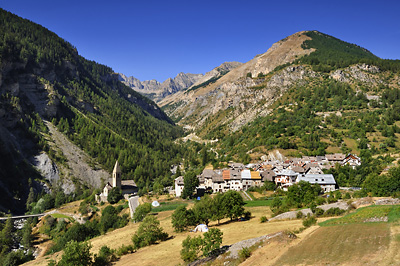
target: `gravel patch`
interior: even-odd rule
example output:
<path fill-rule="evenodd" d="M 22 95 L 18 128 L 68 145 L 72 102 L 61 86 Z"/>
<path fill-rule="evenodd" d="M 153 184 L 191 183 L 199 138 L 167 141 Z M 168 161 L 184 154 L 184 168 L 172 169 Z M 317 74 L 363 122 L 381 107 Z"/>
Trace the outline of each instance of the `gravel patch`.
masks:
<path fill-rule="evenodd" d="M 239 258 L 239 251 L 240 251 L 245 247 L 250 247 L 261 241 L 269 240 L 270 239 L 283 235 L 283 232 L 278 232 L 278 233 L 267 235 L 245 240 L 238 242 L 230 246 L 226 252 L 230 252 L 230 254 L 229 255 L 224 258 L 226 259 L 235 259 Z M 221 258 L 222 254 L 217 258 Z"/>

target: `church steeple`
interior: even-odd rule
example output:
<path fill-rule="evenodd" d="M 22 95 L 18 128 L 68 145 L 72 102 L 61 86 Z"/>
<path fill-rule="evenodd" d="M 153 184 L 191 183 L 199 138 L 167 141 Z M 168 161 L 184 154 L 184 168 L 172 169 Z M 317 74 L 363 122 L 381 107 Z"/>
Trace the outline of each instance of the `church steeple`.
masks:
<path fill-rule="evenodd" d="M 115 187 L 119 187 L 121 190 L 121 170 L 119 166 L 118 160 L 117 160 L 114 167 L 112 175 L 112 186 Z"/>

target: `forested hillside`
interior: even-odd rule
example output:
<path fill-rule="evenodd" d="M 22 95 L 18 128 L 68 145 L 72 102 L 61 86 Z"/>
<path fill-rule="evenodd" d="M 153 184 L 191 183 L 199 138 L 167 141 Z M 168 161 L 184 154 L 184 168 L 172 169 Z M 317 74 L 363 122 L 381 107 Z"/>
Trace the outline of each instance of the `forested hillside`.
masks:
<path fill-rule="evenodd" d="M 123 178 L 135 179 L 140 188 L 151 185 L 151 181 L 157 178 L 166 185 L 171 182 L 169 170 L 172 163 L 177 162 L 181 152 L 179 146 L 174 144 L 173 140 L 183 133 L 154 103 L 122 84 L 111 68 L 85 59 L 79 55 L 75 47 L 43 27 L 14 15 L 4 10 L 0 10 L 0 91 L 1 157 L 8 159 L 2 161 L 1 178 L 3 193 L 9 202 L 13 198 L 20 198 L 19 207 L 23 206 L 30 187 L 38 188 L 35 181 L 39 175 L 28 162 L 32 156 L 43 150 L 57 163 L 64 163 L 66 159 L 48 144 L 47 129 L 42 120 L 51 121 L 76 144 L 84 150 L 107 170 L 111 171 L 115 161 L 119 160 L 123 173 Z M 10 209 L 15 210 L 17 205 Z"/>

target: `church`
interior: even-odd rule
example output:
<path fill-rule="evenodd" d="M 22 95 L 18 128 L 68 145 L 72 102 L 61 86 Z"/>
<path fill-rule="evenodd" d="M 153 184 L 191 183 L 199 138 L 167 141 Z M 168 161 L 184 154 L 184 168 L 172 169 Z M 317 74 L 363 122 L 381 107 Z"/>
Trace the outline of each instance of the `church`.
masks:
<path fill-rule="evenodd" d="M 122 180 L 122 175 L 118 160 L 117 160 L 113 169 L 111 183 L 109 181 L 104 187 L 102 192 L 99 196 L 98 194 L 97 200 L 100 202 L 105 201 L 103 202 L 107 202 L 107 199 L 108 195 L 112 188 L 117 187 L 121 189 L 122 194 L 126 200 L 127 199 L 132 195 L 136 195 L 138 191 L 138 189 L 134 181 L 132 180 Z"/>

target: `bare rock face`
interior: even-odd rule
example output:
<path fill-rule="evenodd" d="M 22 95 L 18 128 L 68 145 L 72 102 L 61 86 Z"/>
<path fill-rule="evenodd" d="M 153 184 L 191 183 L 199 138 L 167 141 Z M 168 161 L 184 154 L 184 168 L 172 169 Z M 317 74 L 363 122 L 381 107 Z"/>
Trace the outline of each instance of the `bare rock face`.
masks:
<path fill-rule="evenodd" d="M 340 69 L 335 71 L 330 74 L 331 77 L 336 80 L 342 82 L 350 83 L 354 81 L 366 83 L 370 85 L 374 85 L 380 83 L 380 78 L 373 74 L 376 74 L 380 72 L 379 68 L 375 66 L 372 66 L 364 64 L 356 64 L 358 65 L 351 66 L 344 69 Z"/>
<path fill-rule="evenodd" d="M 38 155 L 37 155 L 32 159 L 32 163 L 41 173 L 44 178 L 49 181 L 52 185 L 57 184 L 57 183 L 60 179 L 59 171 L 57 165 L 53 163 L 46 153 L 42 153 Z"/>
<path fill-rule="evenodd" d="M 234 131 L 259 116 L 264 116 L 271 112 L 270 105 L 288 89 L 297 84 L 302 84 L 303 79 L 317 75 L 310 69 L 302 66 L 288 67 L 269 76 L 265 75 L 272 72 L 276 67 L 292 62 L 298 58 L 314 51 L 313 49 L 304 50 L 301 46 L 304 41 L 310 39 L 304 32 L 299 32 L 276 43 L 263 54 L 257 56 L 246 64 L 234 63 L 223 65 L 206 74 L 212 77 L 216 77 L 216 72 L 222 73 L 226 67 L 231 70 L 214 82 L 192 90 L 181 91 L 173 95 L 168 96 L 160 102 L 160 106 L 164 106 L 168 115 L 177 118 L 181 118 L 180 123 L 189 125 L 199 129 L 214 119 L 219 120 L 219 124 L 228 124 L 230 129 Z M 204 79 L 197 81 L 194 86 L 199 85 Z"/>

